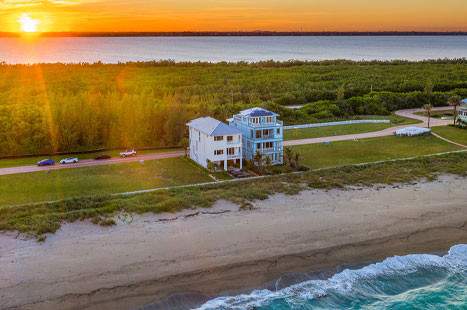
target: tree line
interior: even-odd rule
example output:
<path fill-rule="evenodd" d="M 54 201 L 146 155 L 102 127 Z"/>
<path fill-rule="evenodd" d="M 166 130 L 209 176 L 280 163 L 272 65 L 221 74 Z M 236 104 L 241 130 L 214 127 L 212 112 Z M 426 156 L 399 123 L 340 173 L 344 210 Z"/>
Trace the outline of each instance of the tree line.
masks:
<path fill-rule="evenodd" d="M 308 62 L 297 61 L 281 62 L 267 61 L 255 63 L 177 63 L 170 61 L 116 64 L 58 64 L 14 65 L 0 64 L 0 156 L 61 152 L 82 151 L 99 148 L 150 147 L 175 146 L 180 145 L 186 135 L 185 124 L 192 118 L 207 115 L 223 120 L 242 109 L 254 106 L 263 106 L 280 113 L 283 120 L 288 124 L 333 119 L 365 114 L 384 115 L 401 108 L 421 107 L 425 104 L 446 105 L 448 98 L 453 95 L 467 97 L 467 63 L 465 59 L 416 62 L 395 61 L 391 62 L 356 62 L 340 60 L 336 61 Z M 283 107 L 292 104 L 303 104 L 303 109 L 291 110 Z"/>

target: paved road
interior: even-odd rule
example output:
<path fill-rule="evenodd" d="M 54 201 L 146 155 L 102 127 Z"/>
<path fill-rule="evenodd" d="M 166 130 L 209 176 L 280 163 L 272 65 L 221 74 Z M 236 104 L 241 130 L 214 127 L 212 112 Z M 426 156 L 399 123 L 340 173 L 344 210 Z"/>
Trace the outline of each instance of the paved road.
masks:
<path fill-rule="evenodd" d="M 389 136 L 393 135 L 396 130 L 410 126 L 427 127 L 428 118 L 426 117 L 414 114 L 414 113 L 424 111 L 421 109 L 408 109 L 404 110 L 400 110 L 395 112 L 395 114 L 401 116 L 422 121 L 423 123 L 416 124 L 412 125 L 404 125 L 387 128 L 383 130 L 379 131 L 363 133 L 359 134 L 353 134 L 336 136 L 324 137 L 305 139 L 284 141 L 284 146 L 290 146 L 312 144 L 330 142 L 362 139 Z M 431 118 L 430 123 L 430 127 L 437 126 L 445 126 L 453 122 L 449 120 L 444 120 L 433 118 Z M 451 109 L 451 107 L 441 107 L 433 108 L 434 111 L 444 110 Z"/>
<path fill-rule="evenodd" d="M 180 157 L 184 155 L 184 151 L 172 151 L 174 152 L 158 153 L 139 155 L 134 157 L 124 158 L 114 158 L 107 160 L 95 160 L 91 159 L 83 160 L 76 164 L 61 165 L 59 164 L 52 166 L 39 167 L 35 165 L 23 166 L 4 168 L 0 168 L 0 175 L 18 174 L 25 173 L 44 171 L 64 169 L 87 167 L 104 165 L 126 163 L 142 161 L 149 160 L 154 160 L 159 159 Z"/>
<path fill-rule="evenodd" d="M 0 175 L 4 175 L 26 173 L 44 171 L 75 168 L 115 164 L 134 162 L 147 160 L 151 160 L 180 157 L 184 155 L 184 151 L 174 151 L 176 152 L 159 153 L 139 155 L 135 157 L 127 158 L 115 158 L 107 160 L 98 161 L 94 160 L 83 160 L 76 164 L 62 165 L 39 167 L 34 165 L 13 167 L 9 168 L 0 168 Z M 339 141 L 352 140 L 368 138 L 388 136 L 393 135 L 394 131 L 401 128 L 407 127 L 409 125 L 403 125 L 389 128 L 379 131 L 357 134 L 315 138 L 296 140 L 284 141 L 284 146 L 289 146 Z M 423 123 L 417 124 L 414 126 L 427 127 L 427 118 L 413 113 L 422 111 L 422 109 L 408 109 L 395 112 L 397 115 L 422 121 Z M 448 125 L 452 121 L 432 118 L 430 126 L 443 126 Z M 450 109 L 450 107 L 439 107 L 432 110 L 445 110 Z"/>

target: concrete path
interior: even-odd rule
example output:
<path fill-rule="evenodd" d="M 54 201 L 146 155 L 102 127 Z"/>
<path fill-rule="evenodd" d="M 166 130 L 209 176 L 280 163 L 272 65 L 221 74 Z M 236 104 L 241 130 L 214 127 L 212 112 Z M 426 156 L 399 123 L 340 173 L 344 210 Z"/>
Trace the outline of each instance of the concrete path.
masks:
<path fill-rule="evenodd" d="M 395 112 L 395 114 L 401 116 L 422 121 L 422 123 L 410 125 L 403 125 L 387 128 L 383 130 L 379 131 L 356 134 L 345 135 L 324 137 L 314 138 L 295 140 L 284 141 L 284 146 L 290 146 L 312 144 L 328 142 L 355 140 L 380 137 L 389 136 L 393 135 L 396 130 L 410 126 L 424 127 L 428 127 L 428 118 L 426 117 L 414 114 L 414 113 L 423 111 L 423 109 L 408 109 L 404 110 L 400 110 Z M 430 123 L 430 127 L 439 126 L 445 126 L 453 122 L 449 120 L 444 120 L 433 118 L 431 118 Z M 441 107 L 433 108 L 434 111 L 445 110 L 451 109 L 451 107 Z"/>
<path fill-rule="evenodd" d="M 87 167 L 115 164 L 128 163 L 148 160 L 152 160 L 168 158 L 174 158 L 183 156 L 186 153 L 183 151 L 172 151 L 174 152 L 158 153 L 139 155 L 134 157 L 124 158 L 114 158 L 107 160 L 95 160 L 91 159 L 83 160 L 76 164 L 72 164 L 64 165 L 57 164 L 53 166 L 49 166 L 41 167 L 34 165 L 3 168 L 0 169 L 0 175 L 5 175 L 26 173 L 35 172 L 65 169 Z"/>

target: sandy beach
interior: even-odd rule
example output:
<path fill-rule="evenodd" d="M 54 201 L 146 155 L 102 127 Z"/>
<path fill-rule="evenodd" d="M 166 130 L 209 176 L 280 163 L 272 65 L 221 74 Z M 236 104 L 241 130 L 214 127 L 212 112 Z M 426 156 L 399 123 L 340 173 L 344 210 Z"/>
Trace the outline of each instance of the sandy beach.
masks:
<path fill-rule="evenodd" d="M 393 186 L 336 190 L 309 190 L 294 196 L 276 195 L 266 200 L 254 202 L 255 210 L 241 211 L 230 202 L 220 201 L 211 209 L 189 210 L 182 213 L 136 216 L 121 215 L 117 226 L 101 227 L 85 222 L 66 224 L 54 235 L 49 235 L 43 244 L 11 232 L 0 234 L 0 309 L 135 309 L 154 303 L 153 309 L 160 308 L 158 302 L 173 294 L 190 292 L 197 296 L 217 296 L 257 288 L 289 273 L 329 271 L 347 265 L 362 264 L 395 255 L 447 251 L 453 244 L 467 243 L 467 183 L 465 177 L 443 176 L 436 181 Z"/>

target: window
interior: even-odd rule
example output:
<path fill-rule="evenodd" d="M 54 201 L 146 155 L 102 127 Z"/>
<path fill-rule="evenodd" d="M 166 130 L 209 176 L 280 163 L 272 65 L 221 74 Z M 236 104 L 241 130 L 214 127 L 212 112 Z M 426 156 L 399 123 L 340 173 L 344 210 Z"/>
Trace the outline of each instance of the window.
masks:
<path fill-rule="evenodd" d="M 259 117 L 253 117 L 255 118 L 251 118 L 251 123 L 255 124 L 259 124 L 260 122 L 260 121 Z"/>
<path fill-rule="evenodd" d="M 201 141 L 201 136 L 199 131 L 198 133 L 199 137 L 198 138 L 199 141 Z"/>
<path fill-rule="evenodd" d="M 268 149 L 273 148 L 273 142 L 265 142 L 264 144 L 263 142 L 263 147 L 264 149 Z"/>
<path fill-rule="evenodd" d="M 268 137 L 270 134 L 270 130 L 266 129 L 264 130 L 263 131 L 263 137 Z"/>
<path fill-rule="evenodd" d="M 280 128 L 277 128 L 277 135 L 280 135 L 281 131 Z"/>
<path fill-rule="evenodd" d="M 261 143 L 257 143 L 257 146 L 256 147 L 258 150 L 261 149 Z"/>
<path fill-rule="evenodd" d="M 214 141 L 223 141 L 223 138 L 225 137 L 221 136 L 215 136 L 214 139 Z"/>
<path fill-rule="evenodd" d="M 230 155 L 235 155 L 235 148 L 227 148 L 227 154 Z"/>
<path fill-rule="evenodd" d="M 254 135 L 254 131 L 252 130 L 250 130 L 250 135 L 252 139 Z"/>
<path fill-rule="evenodd" d="M 227 136 L 227 142 L 232 142 L 233 140 L 233 136 Z"/>
<path fill-rule="evenodd" d="M 266 116 L 266 122 L 268 123 L 272 123 L 273 121 L 273 117 L 272 116 L 268 116 L 267 118 Z"/>
<path fill-rule="evenodd" d="M 261 130 L 257 130 L 259 131 L 256 131 L 256 136 L 257 140 L 259 138 L 261 138 Z"/>
<path fill-rule="evenodd" d="M 216 150 L 214 151 L 214 155 L 217 155 L 215 156 L 219 155 L 223 155 L 224 154 L 224 150 L 222 149 L 218 150 Z"/>

